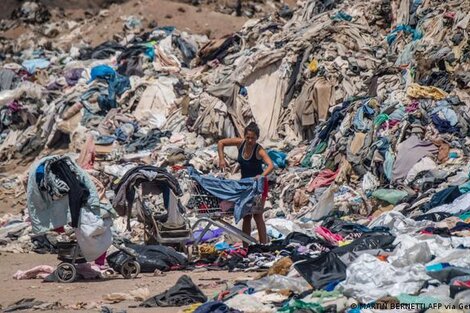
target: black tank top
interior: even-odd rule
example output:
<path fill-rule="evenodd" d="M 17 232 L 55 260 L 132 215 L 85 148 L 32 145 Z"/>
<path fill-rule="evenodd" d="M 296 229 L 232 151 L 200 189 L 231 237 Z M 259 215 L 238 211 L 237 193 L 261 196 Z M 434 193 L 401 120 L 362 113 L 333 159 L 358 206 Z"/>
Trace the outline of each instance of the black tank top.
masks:
<path fill-rule="evenodd" d="M 249 159 L 244 159 L 243 155 L 243 151 L 245 146 L 246 141 L 243 142 L 239 149 L 238 157 L 238 161 L 240 165 L 241 171 L 241 177 L 243 178 L 254 177 L 263 173 L 262 165 L 264 161 L 257 158 L 257 152 L 260 146 L 257 142 L 255 146 L 251 155 Z"/>

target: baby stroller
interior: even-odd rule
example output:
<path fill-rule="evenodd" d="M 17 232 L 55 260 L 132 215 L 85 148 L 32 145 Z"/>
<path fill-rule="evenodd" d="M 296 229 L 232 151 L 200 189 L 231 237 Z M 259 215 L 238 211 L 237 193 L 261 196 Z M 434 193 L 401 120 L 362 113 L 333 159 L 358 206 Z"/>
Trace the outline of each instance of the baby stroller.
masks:
<path fill-rule="evenodd" d="M 181 203 L 179 197 L 182 196 L 182 191 L 176 178 L 165 169 L 153 166 L 145 165 L 140 165 L 131 169 L 122 177 L 114 190 L 116 195 L 113 201 L 113 206 L 120 215 L 126 215 L 130 217 L 133 207 L 137 214 L 138 220 L 144 224 L 144 239 L 147 244 L 153 244 L 158 243 L 173 246 L 179 250 L 188 254 L 186 243 L 192 236 L 191 229 L 188 221 L 184 218 L 185 208 Z"/>
<path fill-rule="evenodd" d="M 58 258 L 61 262 L 57 267 L 56 272 L 56 276 L 59 282 L 68 283 L 75 281 L 77 274 L 77 265 L 88 262 L 81 252 L 80 247 L 76 241 L 72 241 L 68 242 L 57 242 Z M 119 246 L 114 243 L 112 244 L 118 249 L 125 252 L 128 257 L 114 269 L 120 273 L 126 279 L 136 278 L 140 272 L 140 265 L 136 260 L 136 255 L 131 249 Z"/>
<path fill-rule="evenodd" d="M 111 228 L 112 223 L 111 219 L 112 213 L 110 208 L 100 203 L 98 193 L 95 186 L 86 172 L 79 167 L 68 156 L 51 156 L 44 158 L 32 165 L 28 178 L 27 195 L 28 210 L 34 234 L 44 233 L 52 229 L 58 230 L 70 224 L 75 232 L 76 241 L 62 242 L 57 242 L 58 258 L 61 262 L 57 268 L 56 275 L 60 282 L 71 282 L 75 280 L 77 275 L 77 264 L 95 260 L 109 248 L 113 242 Z M 117 269 L 125 278 L 132 278 L 139 274 L 140 268 L 131 251 L 128 251 L 130 257 L 128 261 Z"/>

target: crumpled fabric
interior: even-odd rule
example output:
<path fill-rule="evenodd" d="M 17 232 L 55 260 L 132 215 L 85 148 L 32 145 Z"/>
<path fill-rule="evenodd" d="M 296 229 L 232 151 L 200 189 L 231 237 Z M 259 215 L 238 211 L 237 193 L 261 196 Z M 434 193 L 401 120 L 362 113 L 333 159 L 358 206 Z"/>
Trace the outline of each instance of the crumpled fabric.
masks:
<path fill-rule="evenodd" d="M 320 226 L 315 228 L 315 233 L 327 241 L 333 244 L 339 244 L 337 243 L 343 240 L 343 237 L 340 235 L 332 233 L 330 230 L 322 226 Z"/>
<path fill-rule="evenodd" d="M 27 279 L 42 278 L 42 279 L 46 277 L 50 274 L 54 272 L 54 268 L 52 266 L 44 265 L 39 265 L 25 271 L 18 270 L 13 276 L 14 279 L 21 280 Z"/>
<path fill-rule="evenodd" d="M 416 221 L 406 217 L 402 213 L 395 211 L 389 211 L 391 212 L 386 212 L 381 215 L 370 223 L 368 226 L 370 228 L 381 226 L 388 227 L 393 235 L 395 235 L 415 232 L 422 228 L 433 225 L 433 223 L 429 221 Z"/>
<path fill-rule="evenodd" d="M 458 126 L 453 126 L 450 121 L 446 119 L 441 117 L 439 113 L 435 113 L 431 115 L 431 118 L 433 123 L 440 133 L 458 133 L 459 131 L 460 130 Z"/>
<path fill-rule="evenodd" d="M 373 197 L 383 201 L 385 201 L 391 204 L 397 204 L 408 195 L 407 192 L 399 190 L 387 189 L 378 189 L 372 193 Z"/>
<path fill-rule="evenodd" d="M 346 266 L 336 254 L 332 252 L 322 253 L 319 257 L 313 259 L 309 259 L 299 262 L 294 265 L 295 269 L 303 276 L 308 283 L 316 289 L 322 289 L 331 283 L 342 281 L 346 278 Z"/>
<path fill-rule="evenodd" d="M 285 168 L 287 165 L 287 154 L 281 151 L 273 150 L 269 150 L 268 152 L 268 156 L 270 157 L 274 164 L 277 168 Z"/>
<path fill-rule="evenodd" d="M 429 157 L 424 157 L 410 169 L 406 178 L 404 182 L 407 184 L 413 181 L 419 173 L 429 171 L 436 169 L 437 169 L 437 164 Z"/>
<path fill-rule="evenodd" d="M 408 174 L 411 168 L 422 158 L 429 155 L 433 155 L 438 153 L 438 149 L 432 142 L 421 140 L 416 136 L 412 135 L 407 139 L 399 144 L 397 147 L 397 156 L 393 168 L 392 177 L 393 175 L 393 181 L 396 181 L 405 178 Z"/>
<path fill-rule="evenodd" d="M 436 100 L 441 100 L 447 97 L 447 93 L 440 89 L 436 87 L 430 86 L 421 86 L 415 83 L 413 83 L 408 86 L 407 93 L 408 96 L 414 98 L 430 98 Z"/>
<path fill-rule="evenodd" d="M 366 131 L 370 129 L 372 125 L 372 120 L 370 119 L 375 113 L 375 112 L 374 108 L 370 105 L 369 106 L 369 101 L 366 101 L 358 110 L 353 120 L 353 124 L 356 130 L 361 131 Z M 365 118 L 370 118 L 366 121 Z"/>
<path fill-rule="evenodd" d="M 50 61 L 46 59 L 42 58 L 38 59 L 25 60 L 22 64 L 22 65 L 30 74 L 34 74 L 35 73 L 37 69 L 43 69 L 49 67 L 50 63 Z"/>
<path fill-rule="evenodd" d="M 424 264 L 428 262 L 432 259 L 432 254 L 431 250 L 426 241 L 421 241 L 420 239 L 413 237 L 409 235 L 401 235 L 395 239 L 394 244 L 397 246 L 391 255 L 387 259 L 392 265 L 398 267 L 402 267 L 409 266 L 415 264 Z"/>
<path fill-rule="evenodd" d="M 412 35 L 412 39 L 414 40 L 418 40 L 422 38 L 423 34 L 419 29 L 415 29 L 408 25 L 404 25 L 403 24 L 396 26 L 394 30 L 387 36 L 387 44 L 392 45 L 395 41 L 397 37 L 399 32 L 402 32 L 407 33 Z"/>
<path fill-rule="evenodd" d="M 246 178 L 236 181 L 237 180 L 222 179 L 209 175 L 203 176 L 197 173 L 193 168 L 189 168 L 188 171 L 191 177 L 195 180 L 208 192 L 214 196 L 222 200 L 232 201 L 235 202 L 234 213 L 235 222 L 238 223 L 245 215 L 249 213 L 255 197 L 263 192 L 264 181 L 265 177 L 260 177 L 259 179 L 251 178 Z"/>
<path fill-rule="evenodd" d="M 436 193 L 431 197 L 430 201 L 425 204 L 422 208 L 423 211 L 426 212 L 435 207 L 451 203 L 462 195 L 460 191 L 458 186 L 450 186 Z"/>
<path fill-rule="evenodd" d="M 379 185 L 380 187 L 380 183 L 377 177 L 372 174 L 371 172 L 367 172 L 363 177 L 361 186 L 364 191 L 366 192 L 375 190 Z"/>
<path fill-rule="evenodd" d="M 408 266 L 398 268 L 389 263 L 380 260 L 374 256 L 367 254 L 362 254 L 346 269 L 346 280 L 338 285 L 337 289 L 347 296 L 352 297 L 364 303 L 375 301 L 382 297 L 389 296 L 397 296 L 402 293 L 413 294 L 419 291 L 425 282 L 431 278 L 426 273 L 425 266 L 421 264 L 415 264 Z"/>
<path fill-rule="evenodd" d="M 158 188 L 163 192 L 164 203 L 168 205 L 167 201 L 170 202 L 169 192 L 164 192 L 171 189 L 176 196 L 181 196 L 182 192 L 181 188 L 176 178 L 163 168 L 148 165 L 139 165 L 128 170 L 120 179 L 114 190 L 116 194 L 112 204 L 116 211 L 121 216 L 128 215 L 128 228 L 130 231 L 130 217 L 135 198 L 135 187 L 139 185 L 143 182 L 153 182 L 158 184 Z"/>
<path fill-rule="evenodd" d="M 207 298 L 204 294 L 193 282 L 189 276 L 183 274 L 178 280 L 174 286 L 162 293 L 150 298 L 146 300 L 139 305 L 142 307 L 162 307 L 183 306 L 195 303 L 201 302 L 203 303 L 207 301 Z"/>
<path fill-rule="evenodd" d="M 335 171 L 333 171 L 329 169 L 326 169 L 321 172 L 311 181 L 307 187 L 307 191 L 310 192 L 314 191 L 317 188 L 321 187 L 328 186 L 335 181 L 336 177 L 339 173 L 339 169 Z"/>
<path fill-rule="evenodd" d="M 196 308 L 193 313 L 240 313 L 240 311 L 233 309 L 229 308 L 225 303 L 218 301 L 212 301 L 204 303 Z"/>
<path fill-rule="evenodd" d="M 81 213 L 80 220 L 80 224 L 75 231 L 76 237 L 82 253 L 87 261 L 91 261 L 95 260 L 105 253 L 111 245 L 113 241 L 112 231 L 111 233 L 112 220 L 109 218 L 102 218 L 90 212 L 84 210 Z"/>
<path fill-rule="evenodd" d="M 31 218 L 33 233 L 39 233 L 46 232 L 51 229 L 56 229 L 68 223 L 71 219 L 67 195 L 58 199 L 54 200 L 50 194 L 40 189 L 36 181 L 37 170 L 40 165 L 49 160 L 57 159 L 57 156 L 50 156 L 42 159 L 35 163 L 31 168 L 28 180 L 27 195 L 28 210 Z M 99 197 L 96 189 L 86 172 L 75 166 L 75 169 L 82 181 L 89 191 L 90 194 L 86 203 L 86 208 L 89 210 L 95 210 L 100 207 Z"/>
<path fill-rule="evenodd" d="M 106 82 L 108 87 L 106 93 L 102 88 L 98 87 L 93 87 L 88 90 L 81 98 L 83 103 L 85 107 L 89 107 L 86 104 L 87 99 L 91 97 L 94 93 L 98 92 L 98 103 L 101 111 L 107 112 L 113 108 L 117 107 L 116 97 L 121 95 L 127 90 L 131 87 L 129 77 L 119 75 L 114 69 L 107 65 L 99 65 L 91 68 L 91 77 L 88 83 L 90 83 L 96 80 L 101 80 Z"/>
<path fill-rule="evenodd" d="M 470 193 L 466 193 L 455 199 L 452 203 L 448 204 L 441 205 L 433 208 L 426 212 L 428 213 L 445 212 L 453 214 L 458 214 L 462 212 L 466 211 L 470 209 Z"/>

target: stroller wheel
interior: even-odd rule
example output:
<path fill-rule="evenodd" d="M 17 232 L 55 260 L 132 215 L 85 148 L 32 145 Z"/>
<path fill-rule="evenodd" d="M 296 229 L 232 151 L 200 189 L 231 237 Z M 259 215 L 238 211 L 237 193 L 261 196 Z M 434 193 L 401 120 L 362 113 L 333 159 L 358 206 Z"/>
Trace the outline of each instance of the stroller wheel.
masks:
<path fill-rule="evenodd" d="M 75 266 L 73 264 L 65 262 L 61 262 L 58 266 L 56 270 L 56 275 L 59 281 L 60 282 L 65 283 L 69 283 L 74 281 L 76 277 L 77 273 Z"/>
<path fill-rule="evenodd" d="M 186 255 L 188 259 L 188 261 L 191 261 L 191 254 L 188 247 L 185 243 L 181 244 L 180 245 L 180 249 L 185 255 L 186 253 Z"/>
<path fill-rule="evenodd" d="M 122 266 L 120 272 L 123 276 L 123 277 L 127 279 L 136 278 L 140 272 L 141 268 L 140 269 L 140 264 L 136 261 L 126 261 Z"/>

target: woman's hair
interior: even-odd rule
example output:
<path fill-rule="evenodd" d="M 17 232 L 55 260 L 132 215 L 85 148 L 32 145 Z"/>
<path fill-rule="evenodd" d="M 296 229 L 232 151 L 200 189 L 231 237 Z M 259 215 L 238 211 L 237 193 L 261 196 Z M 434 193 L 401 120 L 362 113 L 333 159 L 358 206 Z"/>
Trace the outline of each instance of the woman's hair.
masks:
<path fill-rule="evenodd" d="M 250 131 L 256 134 L 256 135 L 259 139 L 260 131 L 260 129 L 259 128 L 255 122 L 251 122 L 245 127 L 244 131 L 244 135 L 246 135 L 248 131 Z"/>

